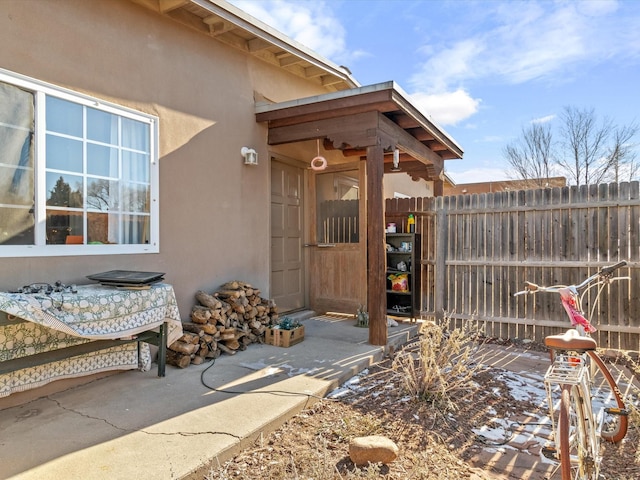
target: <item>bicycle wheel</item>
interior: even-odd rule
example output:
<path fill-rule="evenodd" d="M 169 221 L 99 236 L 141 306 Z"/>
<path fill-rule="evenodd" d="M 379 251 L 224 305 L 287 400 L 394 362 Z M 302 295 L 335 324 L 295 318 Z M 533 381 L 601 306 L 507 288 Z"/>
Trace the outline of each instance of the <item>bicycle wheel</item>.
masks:
<path fill-rule="evenodd" d="M 597 480 L 599 467 L 599 450 L 594 424 L 590 421 L 585 405 L 585 399 L 579 386 L 573 385 L 563 385 L 561 394 L 559 415 L 558 432 L 560 450 L 561 476 L 562 480 Z"/>
<path fill-rule="evenodd" d="M 595 414 L 601 416 L 599 419 L 602 425 L 601 432 L 601 438 L 609 442 L 616 443 L 622 440 L 627 432 L 628 424 L 628 420 L 624 402 L 622 396 L 614 378 L 611 373 L 602 360 L 594 351 L 588 351 L 589 356 L 596 368 L 592 369 L 592 403 Z"/>

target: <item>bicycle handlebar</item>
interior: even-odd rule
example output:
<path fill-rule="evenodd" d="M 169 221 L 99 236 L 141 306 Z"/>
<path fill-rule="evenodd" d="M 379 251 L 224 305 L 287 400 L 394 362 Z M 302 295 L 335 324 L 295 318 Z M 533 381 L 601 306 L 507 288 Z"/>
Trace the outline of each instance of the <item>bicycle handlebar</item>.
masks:
<path fill-rule="evenodd" d="M 590 276 L 578 285 L 573 285 L 569 286 L 563 285 L 557 285 L 545 287 L 546 286 L 540 286 L 531 282 L 525 281 L 525 290 L 514 293 L 513 296 L 517 296 L 521 295 L 534 293 L 538 291 L 547 292 L 557 292 L 563 288 L 572 287 L 578 290 L 583 288 L 597 278 L 610 278 L 613 272 L 619 268 L 627 265 L 627 262 L 623 260 L 613 265 L 604 267 L 598 272 Z"/>
<path fill-rule="evenodd" d="M 612 274 L 612 272 L 619 268 L 623 267 L 627 265 L 627 262 L 624 260 L 612 265 L 607 267 L 603 267 L 600 271 L 599 274 L 602 276 L 608 276 Z"/>

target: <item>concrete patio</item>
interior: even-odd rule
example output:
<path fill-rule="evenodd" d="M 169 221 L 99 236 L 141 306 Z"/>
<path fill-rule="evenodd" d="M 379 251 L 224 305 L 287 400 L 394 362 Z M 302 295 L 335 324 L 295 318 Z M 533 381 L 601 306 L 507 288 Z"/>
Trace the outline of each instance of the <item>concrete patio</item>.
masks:
<path fill-rule="evenodd" d="M 181 479 L 216 458 L 223 462 L 260 436 L 273 430 L 300 411 L 385 355 L 385 348 L 368 345 L 368 329 L 355 327 L 355 319 L 328 315 L 303 319 L 306 340 L 287 349 L 257 343 L 233 356 L 223 355 L 214 362 L 184 369 L 168 366 L 165 378 L 159 378 L 154 367 L 149 372 L 127 371 L 95 379 L 89 383 L 60 390 L 64 383 L 0 399 L 0 479 L 53 479 Z M 388 329 L 390 346 L 397 347 L 417 334 L 419 324 L 406 322 Z M 234 393 L 222 393 L 212 389 L 223 389 Z"/>

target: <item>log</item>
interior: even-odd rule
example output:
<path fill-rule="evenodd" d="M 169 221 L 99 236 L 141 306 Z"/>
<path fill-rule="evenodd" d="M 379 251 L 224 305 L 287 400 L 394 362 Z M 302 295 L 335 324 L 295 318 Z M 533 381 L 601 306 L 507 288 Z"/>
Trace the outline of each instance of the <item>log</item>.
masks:
<path fill-rule="evenodd" d="M 237 289 L 241 288 L 241 286 L 240 282 L 236 281 L 229 281 L 231 282 L 227 282 L 221 286 L 222 291 L 223 290 L 237 290 Z"/>
<path fill-rule="evenodd" d="M 217 331 L 216 326 L 209 323 L 205 324 L 197 324 L 186 322 L 181 323 L 183 327 L 183 331 L 191 332 L 192 333 L 196 333 L 201 336 L 209 334 L 210 335 L 215 334 Z"/>
<path fill-rule="evenodd" d="M 221 307 L 220 301 L 216 297 L 212 296 L 203 291 L 198 291 L 196 294 L 196 298 L 201 305 L 215 309 L 217 309 Z"/>
<path fill-rule="evenodd" d="M 207 356 L 206 358 L 211 359 L 216 359 L 220 357 L 221 353 L 222 353 L 220 349 L 216 349 L 216 350 L 211 351 Z"/>
<path fill-rule="evenodd" d="M 192 360 L 191 358 L 191 363 L 195 365 L 199 365 L 203 363 L 204 363 L 205 360 L 204 357 L 199 356 L 195 356 Z"/>
<path fill-rule="evenodd" d="M 220 297 L 227 300 L 238 299 L 244 296 L 246 296 L 244 292 L 241 290 L 219 290 L 214 293 L 214 296 L 219 298 Z"/>
<path fill-rule="evenodd" d="M 191 361 L 190 355 L 186 355 L 172 350 L 167 350 L 166 359 L 167 364 L 176 366 L 180 368 L 184 368 L 188 367 Z"/>
<path fill-rule="evenodd" d="M 237 353 L 236 350 L 232 350 L 222 343 L 218 343 L 218 347 L 222 352 L 227 353 L 231 355 L 235 355 Z"/>
<path fill-rule="evenodd" d="M 193 354 L 198 350 L 199 346 L 198 344 L 185 343 L 185 342 L 178 340 L 169 345 L 168 349 L 177 352 L 187 355 Z"/>
<path fill-rule="evenodd" d="M 179 340 L 186 343 L 192 344 L 196 344 L 200 342 L 200 336 L 189 332 L 184 332 L 182 336 L 181 336 Z"/>

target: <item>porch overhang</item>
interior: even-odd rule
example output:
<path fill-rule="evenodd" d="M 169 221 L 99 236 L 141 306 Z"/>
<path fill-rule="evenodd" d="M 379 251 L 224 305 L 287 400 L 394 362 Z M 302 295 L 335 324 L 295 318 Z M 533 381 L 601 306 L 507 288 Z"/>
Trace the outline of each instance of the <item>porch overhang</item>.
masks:
<path fill-rule="evenodd" d="M 366 214 L 367 236 L 366 250 L 367 278 L 367 310 L 369 314 L 369 342 L 374 345 L 387 345 L 387 326 L 384 225 L 383 175 L 392 171 L 394 149 L 400 150 L 400 169 L 414 178 L 434 181 L 434 193 L 442 195 L 444 175 L 444 160 L 462 158 L 463 151 L 457 143 L 416 107 L 393 81 L 274 104 L 260 104 L 256 106 L 256 121 L 268 123 L 268 145 L 276 145 L 321 139 L 325 149 L 339 149 L 344 156 L 358 156 L 366 161 Z"/>
<path fill-rule="evenodd" d="M 383 83 L 274 104 L 259 104 L 256 108 L 256 118 L 258 122 L 268 122 L 268 145 L 276 145 L 318 139 L 322 139 L 325 149 L 340 149 L 344 156 L 366 156 L 366 148 L 373 146 L 382 146 L 384 153 L 384 172 L 390 174 L 393 160 L 393 150 L 397 148 L 400 152 L 401 170 L 416 179 L 440 181 L 445 160 L 462 158 L 463 150 L 453 139 L 415 106 L 406 94 L 393 82 Z"/>

